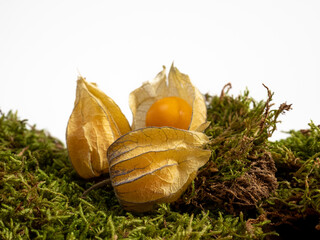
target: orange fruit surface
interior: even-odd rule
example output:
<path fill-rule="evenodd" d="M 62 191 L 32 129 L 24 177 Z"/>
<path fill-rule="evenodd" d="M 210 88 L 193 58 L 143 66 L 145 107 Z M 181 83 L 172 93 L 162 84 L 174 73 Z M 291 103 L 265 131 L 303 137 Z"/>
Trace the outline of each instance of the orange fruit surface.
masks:
<path fill-rule="evenodd" d="M 192 115 L 192 108 L 184 99 L 177 97 L 166 97 L 155 102 L 150 108 L 147 113 L 146 118 L 146 126 L 148 127 L 152 126 L 161 127 L 165 126 L 188 130 L 190 124 Z"/>

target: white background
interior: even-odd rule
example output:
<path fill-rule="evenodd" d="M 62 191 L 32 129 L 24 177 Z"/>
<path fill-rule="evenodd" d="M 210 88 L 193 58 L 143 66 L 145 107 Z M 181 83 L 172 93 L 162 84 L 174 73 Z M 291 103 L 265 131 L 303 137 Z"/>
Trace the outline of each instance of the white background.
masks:
<path fill-rule="evenodd" d="M 293 110 L 280 117 L 282 121 L 272 139 L 277 139 L 287 137 L 281 131 L 306 128 L 311 120 L 320 125 L 319 89 L 320 83 L 320 1 L 301 0 L 251 1 L 220 1 L 128 0 L 107 1 L 95 0 L 88 1 L 46 0 L 33 1 L 0 0 L 0 109 L 4 112 L 16 109 L 20 117 L 47 130 L 54 136 L 64 141 L 66 125 L 72 110 L 75 97 L 76 80 L 79 73 L 89 81 L 97 83 L 101 90 L 114 99 L 131 122 L 132 117 L 128 104 L 128 95 L 143 82 L 154 78 L 165 64 L 169 70 L 172 61 L 180 71 L 189 75 L 193 83 L 203 93 L 218 94 L 226 83 L 231 82 L 233 87 L 229 93 L 235 96 L 241 93 L 247 88 L 256 100 L 266 99 L 267 93 L 262 83 L 266 85 L 275 93 L 274 98 L 275 108 L 284 102 L 292 103 Z"/>

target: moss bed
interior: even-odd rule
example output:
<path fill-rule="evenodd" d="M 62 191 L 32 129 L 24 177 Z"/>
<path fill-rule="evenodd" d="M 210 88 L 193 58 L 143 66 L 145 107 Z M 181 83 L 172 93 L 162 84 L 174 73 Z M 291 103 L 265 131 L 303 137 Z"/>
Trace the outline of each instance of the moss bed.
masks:
<path fill-rule="evenodd" d="M 206 96 L 208 107 L 208 120 L 212 123 L 205 133 L 212 138 L 208 147 L 212 152 L 211 160 L 199 171 L 198 176 L 181 198 L 176 203 L 159 205 L 154 211 L 137 215 L 123 210 L 119 205 L 111 187 L 105 187 L 93 190 L 86 197 L 82 197 L 83 192 L 97 182 L 106 177 L 89 181 L 79 178 L 69 162 L 67 151 L 62 142 L 18 117 L 17 113 L 10 112 L 6 113 L 0 112 L 0 239 L 192 239 L 300 239 L 320 239 L 320 128 L 311 121 L 309 129 L 290 131 L 287 139 L 274 142 L 268 140 L 276 129 L 279 116 L 292 107 L 284 103 L 275 109 L 272 100 L 273 93 L 266 87 L 266 100 L 258 101 L 251 98 L 248 91 L 235 97 L 228 94 L 231 85 L 227 84 L 219 96 Z"/>

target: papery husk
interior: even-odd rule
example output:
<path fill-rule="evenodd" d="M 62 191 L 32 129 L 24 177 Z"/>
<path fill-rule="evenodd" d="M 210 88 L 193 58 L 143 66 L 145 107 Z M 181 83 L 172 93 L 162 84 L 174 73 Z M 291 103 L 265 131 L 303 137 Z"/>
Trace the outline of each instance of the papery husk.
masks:
<path fill-rule="evenodd" d="M 155 204 L 176 201 L 196 176 L 197 170 L 205 164 L 209 159 L 211 155 L 211 151 L 204 149 L 204 145 L 208 142 L 208 137 L 204 134 L 200 132 L 188 131 L 167 127 L 151 127 L 133 131 L 121 137 L 112 144 L 108 149 L 109 173 L 118 200 L 125 209 L 131 211 L 142 212 L 151 210 Z"/>
<path fill-rule="evenodd" d="M 73 111 L 68 122 L 66 137 L 67 146 L 70 159 L 74 168 L 79 175 L 84 178 L 90 178 L 100 176 L 100 175 L 109 171 L 106 153 L 109 146 L 118 138 L 131 130 L 130 125 L 118 106 L 114 102 L 111 98 L 106 95 L 93 83 L 89 83 L 83 78 L 79 76 L 77 83 L 76 98 Z"/>
<path fill-rule="evenodd" d="M 163 98 L 173 96 L 179 97 L 185 100 L 193 109 L 191 122 L 188 129 L 194 131 L 202 131 L 206 128 L 202 126 L 208 126 L 206 119 L 207 110 L 204 97 L 197 88 L 193 86 L 188 75 L 180 73 L 178 69 L 172 65 L 170 69 L 168 79 L 166 76 L 166 69 L 164 66 L 162 71 L 157 75 L 153 81 L 146 82 L 139 88 L 130 93 L 129 99 L 129 103 L 133 116 L 132 130 L 146 127 L 145 121 L 147 113 L 153 103 Z"/>

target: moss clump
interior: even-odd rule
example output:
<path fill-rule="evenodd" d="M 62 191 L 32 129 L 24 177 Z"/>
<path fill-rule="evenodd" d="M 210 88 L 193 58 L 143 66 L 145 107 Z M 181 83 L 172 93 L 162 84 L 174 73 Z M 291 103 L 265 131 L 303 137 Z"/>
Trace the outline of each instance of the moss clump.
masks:
<path fill-rule="evenodd" d="M 212 138 L 208 147 L 212 152 L 211 160 L 200 171 L 196 179 L 179 201 L 170 205 L 162 204 L 152 212 L 136 215 L 124 211 L 119 204 L 111 187 L 95 189 L 82 198 L 83 192 L 95 184 L 99 179 L 88 181 L 77 176 L 68 159 L 67 151 L 62 143 L 45 132 L 28 125 L 27 121 L 18 118 L 16 113 L 0 114 L 0 239 L 227 239 L 288 239 L 294 236 L 319 236 L 320 202 L 320 131 L 318 126 L 310 122 L 310 129 L 290 132 L 291 136 L 281 141 L 271 142 L 268 139 L 275 130 L 280 114 L 290 109 L 290 105 L 284 104 L 272 110 L 272 94 L 267 87 L 267 100 L 258 102 L 251 98 L 248 91 L 236 97 L 230 96 L 227 91 L 230 85 L 226 85 L 220 96 L 207 96 L 208 108 L 208 119 L 212 123 L 205 132 Z"/>
<path fill-rule="evenodd" d="M 211 124 L 205 133 L 211 137 L 211 141 L 208 147 L 212 152 L 212 156 L 209 162 L 198 175 L 193 188 L 188 191 L 185 195 L 186 202 L 207 209 L 221 208 L 231 213 L 257 208 L 256 207 L 259 201 L 268 197 L 274 192 L 277 187 L 277 180 L 275 176 L 276 169 L 271 152 L 268 145 L 268 139 L 275 130 L 278 116 L 285 111 L 290 109 L 290 105 L 282 104 L 278 109 L 272 110 L 272 94 L 267 87 L 267 100 L 258 102 L 249 97 L 249 92 L 245 91 L 243 95 L 236 97 L 228 96 L 228 90 L 224 89 L 232 86 L 227 84 L 222 91 L 220 96 L 207 96 L 208 104 L 208 120 Z"/>
<path fill-rule="evenodd" d="M 91 191 L 85 199 L 81 197 L 84 190 L 92 186 L 93 182 L 82 180 L 77 176 L 69 162 L 66 149 L 60 142 L 43 131 L 39 131 L 33 126 L 28 126 L 27 121 L 18 119 L 17 114 L 10 112 L 6 114 L 1 113 L 0 122 L 0 239 L 7 239 L 210 239 L 214 238 L 221 239 L 259 239 L 266 235 L 261 228 L 269 222 L 260 223 L 246 218 L 241 213 L 237 216 L 226 214 L 223 210 L 214 212 L 208 211 L 199 211 L 195 213 L 174 211 L 170 209 L 169 205 L 162 205 L 153 212 L 141 215 L 133 215 L 121 209 L 111 188 L 102 188 Z"/>
<path fill-rule="evenodd" d="M 296 131 L 290 131 L 290 136 L 286 139 L 271 143 L 272 153 L 274 159 L 278 170 L 276 175 L 279 183 L 279 186 L 275 193 L 263 203 L 261 207 L 266 215 L 278 229 L 289 228 L 294 228 L 293 234 L 297 236 L 296 232 L 300 232 L 307 228 L 309 233 L 312 233 L 320 238 L 320 129 L 312 121 L 309 125 L 311 129 Z M 305 237 L 306 232 L 300 235 Z"/>

